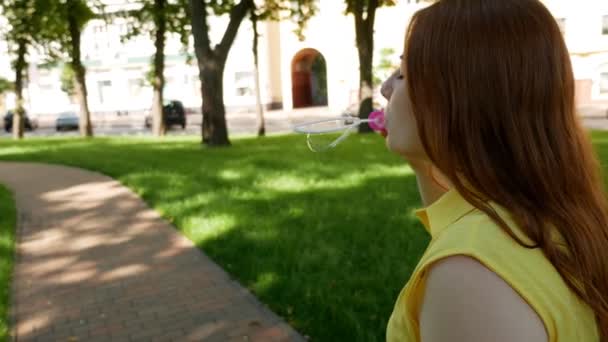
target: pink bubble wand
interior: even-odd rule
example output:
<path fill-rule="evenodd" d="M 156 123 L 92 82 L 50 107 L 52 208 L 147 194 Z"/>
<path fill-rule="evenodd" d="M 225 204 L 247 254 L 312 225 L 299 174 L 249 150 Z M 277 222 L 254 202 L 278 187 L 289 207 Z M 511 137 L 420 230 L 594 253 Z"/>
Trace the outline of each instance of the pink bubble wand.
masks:
<path fill-rule="evenodd" d="M 349 136 L 361 123 L 368 123 L 371 129 L 386 136 L 387 132 L 385 125 L 385 119 L 384 112 L 381 110 L 370 113 L 367 119 L 362 119 L 350 116 L 335 118 L 331 118 L 307 122 L 293 126 L 293 130 L 298 133 L 307 134 L 307 144 L 310 150 L 314 152 L 321 152 L 335 147 Z M 343 132 L 337 138 L 328 143 L 320 145 L 314 144 L 315 137 L 326 134 L 338 133 Z"/>

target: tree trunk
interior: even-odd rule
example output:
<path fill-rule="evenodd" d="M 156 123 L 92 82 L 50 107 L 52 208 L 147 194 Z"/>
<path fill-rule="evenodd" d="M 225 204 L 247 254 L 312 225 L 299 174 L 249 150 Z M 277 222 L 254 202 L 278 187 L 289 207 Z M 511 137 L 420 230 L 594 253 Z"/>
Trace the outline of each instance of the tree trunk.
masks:
<path fill-rule="evenodd" d="M 75 95 L 80 105 L 79 126 L 80 133 L 82 137 L 92 137 L 93 133 L 88 105 L 86 82 L 86 71 L 81 61 L 80 52 L 81 29 L 78 24 L 78 18 L 75 17 L 76 11 L 72 8 L 68 8 L 68 21 L 71 43 L 71 63 L 74 73 L 74 77 Z M 69 1 L 71 5 L 74 1 Z"/>
<path fill-rule="evenodd" d="M 4 93 L 0 93 L 0 113 L 4 113 L 6 112 L 5 95 Z"/>
<path fill-rule="evenodd" d="M 165 5 L 167 0 L 155 0 L 154 4 L 155 22 L 156 29 L 155 36 L 155 47 L 156 49 L 154 59 L 153 103 L 152 110 L 153 134 L 157 136 L 163 136 L 166 132 L 163 109 L 163 92 L 165 80 L 164 77 L 164 52 L 165 42 L 166 22 Z"/>
<path fill-rule="evenodd" d="M 366 17 L 363 19 L 363 8 L 361 4 L 354 13 L 355 18 L 356 38 L 360 68 L 359 69 L 360 79 L 359 86 L 359 108 L 358 117 L 365 120 L 373 110 L 373 61 L 374 41 L 373 36 L 374 30 L 375 14 L 378 4 L 378 0 L 370 0 L 366 9 Z M 358 126 L 361 133 L 371 132 L 372 130 L 366 122 Z"/>
<path fill-rule="evenodd" d="M 358 44 L 360 68 L 359 72 L 360 76 L 359 101 L 360 101 L 358 117 L 364 119 L 366 119 L 373 110 L 373 76 L 372 72 L 373 56 L 373 40 L 367 40 L 367 37 Z M 359 125 L 359 132 L 372 132 L 371 128 L 366 123 Z"/>
<path fill-rule="evenodd" d="M 201 88 L 203 101 L 202 112 L 203 116 L 202 129 L 202 142 L 207 145 L 212 146 L 230 146 L 225 115 L 225 107 L 223 99 L 223 70 L 224 66 L 215 61 L 207 61 L 208 66 L 204 68 L 200 75 L 202 87 Z"/>
<path fill-rule="evenodd" d="M 259 74 L 259 66 L 258 45 L 259 37 L 257 27 L 258 17 L 252 12 L 251 17 L 253 29 L 253 46 L 254 68 L 255 93 L 256 103 L 257 133 L 259 137 L 264 136 L 265 134 L 265 127 L 264 112 L 261 101 L 261 94 Z"/>
<path fill-rule="evenodd" d="M 25 57 L 27 50 L 27 41 L 22 39 L 18 41 L 18 55 L 15 64 L 15 70 L 16 74 L 15 79 L 16 108 L 13 112 L 12 123 L 12 128 L 13 138 L 18 140 L 23 138 L 24 126 L 24 115 L 25 111 L 23 105 L 23 80 L 24 74 L 27 64 Z"/>
<path fill-rule="evenodd" d="M 245 16 L 254 5 L 252 0 L 241 0 L 238 4 L 233 6 L 230 12 L 230 20 L 220 43 L 212 49 L 209 37 L 209 27 L 207 21 L 207 3 L 200 0 L 190 0 L 192 24 L 192 32 L 194 39 L 195 51 L 198 62 L 199 72 L 199 77 L 201 81 L 201 91 L 203 100 L 202 111 L 203 116 L 201 129 L 202 143 L 211 146 L 226 146 L 230 145 L 227 128 L 223 98 L 223 72 L 227 57 L 240 25 Z"/>

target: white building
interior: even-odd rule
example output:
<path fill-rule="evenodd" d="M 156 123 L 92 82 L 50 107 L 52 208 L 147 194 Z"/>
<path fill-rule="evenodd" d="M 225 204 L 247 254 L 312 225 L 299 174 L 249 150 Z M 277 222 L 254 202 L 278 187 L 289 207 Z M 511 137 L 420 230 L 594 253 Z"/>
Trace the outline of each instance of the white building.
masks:
<path fill-rule="evenodd" d="M 577 102 L 582 111 L 591 114 L 608 110 L 608 1 L 602 0 L 544 0 L 544 2 L 554 15 L 560 24 L 570 53 L 576 80 Z"/>
<path fill-rule="evenodd" d="M 320 0 L 318 14 L 308 22 L 304 41 L 299 41 L 294 32 L 295 24 L 289 21 L 264 23 L 260 25 L 260 68 L 262 100 L 269 108 L 291 108 L 327 105 L 332 112 L 337 112 L 356 102 L 359 76 L 353 17 L 344 15 L 345 5 L 343 1 L 331 0 Z M 82 34 L 82 56 L 87 69 L 87 82 L 90 108 L 93 113 L 124 111 L 140 112 L 149 109 L 152 101 L 152 89 L 145 81 L 154 51 L 153 41 L 146 35 L 122 43 L 120 38 L 127 30 L 126 23 L 116 20 L 111 23 L 91 21 Z M 544 0 L 563 28 L 567 44 L 571 52 L 577 85 L 577 100 L 579 105 L 591 110 L 608 108 L 608 0 Z M 224 74 L 224 94 L 228 112 L 253 108 L 255 100 L 254 93 L 252 42 L 252 30 L 250 22 L 245 18 L 230 52 Z M 165 99 L 180 99 L 188 108 L 200 108 L 201 100 L 197 66 L 192 47 L 184 50 L 177 37 L 169 35 L 166 46 L 166 76 Z M 33 55 L 29 75 L 30 82 L 25 94 L 28 111 L 35 114 L 56 113 L 76 107 L 60 87 L 61 68 L 47 69 L 40 67 L 42 60 Z M 402 47 L 405 30 L 412 14 L 423 5 L 414 0 L 400 0 L 396 6 L 378 9 L 375 28 L 375 51 L 391 47 L 395 53 L 389 57 L 397 64 Z M 211 40 L 218 43 L 225 28 L 227 17 L 210 19 Z M 7 55 L 0 53 L 0 76 L 13 78 Z M 127 0 L 104 0 L 118 8 L 122 8 Z M 0 42 L 1 52 L 7 48 Z"/>

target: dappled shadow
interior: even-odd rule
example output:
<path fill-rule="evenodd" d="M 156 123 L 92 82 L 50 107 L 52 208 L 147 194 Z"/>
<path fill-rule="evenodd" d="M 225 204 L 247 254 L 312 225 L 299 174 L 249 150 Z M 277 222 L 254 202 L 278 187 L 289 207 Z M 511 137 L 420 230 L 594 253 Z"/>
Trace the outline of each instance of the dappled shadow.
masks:
<path fill-rule="evenodd" d="M 294 332 L 264 308 L 248 293 L 154 212 L 146 207 L 133 193 L 106 177 L 94 177 L 79 170 L 18 163 L 3 163 L 0 169 L 0 180 L 13 190 L 19 211 L 19 234 L 12 287 L 14 333 L 20 341 L 41 340 L 47 341 L 72 340 L 108 340 L 112 338 L 202 340 L 211 339 L 224 340 L 246 336 L 251 340 L 264 341 L 292 336 Z"/>
<path fill-rule="evenodd" d="M 200 240 L 197 244 L 216 259 L 265 302 L 297 328 L 307 334 L 322 340 L 333 341 L 337 340 L 364 341 L 383 340 L 386 324 L 399 291 L 406 281 L 428 241 L 426 235 L 410 214 L 414 203 L 404 203 L 403 211 L 386 211 L 382 208 L 392 208 L 395 195 L 409 187 L 415 187 L 412 177 L 401 186 L 389 191 L 370 195 L 370 190 L 403 180 L 396 177 L 380 177 L 360 185 L 345 189 L 333 189 L 278 195 L 265 199 L 225 199 L 230 205 L 213 208 L 213 215 L 229 215 L 237 218 L 226 232 Z M 204 211 L 212 212 L 201 205 L 175 215 L 186 220 Z M 344 205 L 335 205 L 335 201 L 350 201 Z M 198 236 L 187 231 L 188 236 Z"/>
<path fill-rule="evenodd" d="M 341 146 L 333 153 L 315 154 L 308 151 L 301 136 L 285 136 L 262 139 L 235 140 L 232 149 L 203 149 L 195 139 L 156 141 L 93 139 L 85 149 L 80 145 L 74 147 L 66 140 L 57 148 L 37 144 L 35 149 L 7 152 L 2 144 L 0 159 L 35 160 L 85 167 L 111 175 L 130 187 L 230 273 L 303 333 L 317 340 L 379 341 L 384 339 L 385 326 L 399 291 L 404 284 L 428 241 L 427 235 L 411 214 L 412 209 L 419 206 L 416 184 L 412 173 L 402 161 L 388 154 L 377 136 L 354 136 L 350 143 Z M 126 232 L 116 231 L 103 238 L 116 248 L 116 261 L 138 251 L 129 248 Z M 143 264 L 132 265 L 133 279 L 147 276 L 159 267 L 156 255 Z M 108 270 L 98 265 L 96 282 L 105 279 L 100 275 Z M 113 282 L 126 282 L 119 271 Z M 70 261 L 58 254 L 58 258 L 64 262 L 83 262 L 88 260 Z M 168 249 L 164 244 L 154 248 Z M 167 264 L 176 262 L 169 257 Z"/>

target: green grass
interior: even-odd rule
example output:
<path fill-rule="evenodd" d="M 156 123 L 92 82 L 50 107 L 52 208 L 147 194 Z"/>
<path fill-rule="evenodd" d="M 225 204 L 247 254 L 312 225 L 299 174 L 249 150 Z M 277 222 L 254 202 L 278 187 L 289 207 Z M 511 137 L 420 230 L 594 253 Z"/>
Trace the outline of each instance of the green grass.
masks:
<path fill-rule="evenodd" d="M 310 336 L 312 341 L 383 341 L 387 322 L 398 294 L 427 244 L 428 236 L 412 214 L 412 209 L 420 206 L 414 174 L 404 162 L 386 151 L 382 139 L 374 135 L 355 135 L 333 151 L 319 154 L 308 151 L 303 136 L 274 136 L 263 139 L 236 139 L 231 148 L 211 149 L 201 148 L 197 137 L 155 139 L 31 139 L 18 142 L 0 139 L 0 159 L 65 164 L 102 172 L 119 180 L 137 193 L 230 273 L 303 334 Z M 3 261 L 10 260 L 15 222 L 14 207 L 9 193 L 2 189 L 0 193 L 1 291 L 0 314 L 6 311 L 7 284 L 11 266 Z M 608 132 L 593 132 L 592 137 L 601 160 L 608 161 Z M 0 337 L 7 329 L 3 322 L 0 326 Z"/>
<path fill-rule="evenodd" d="M 16 224 L 16 212 L 13 198 L 11 193 L 4 187 L 0 185 L 0 341 L 8 341 L 9 337 L 8 315 L 9 303 L 10 279 L 11 279 L 14 245 L 14 235 Z"/>
<path fill-rule="evenodd" d="M 0 140 L 0 159 L 57 163 L 99 171 L 118 179 L 137 193 L 230 273 L 303 334 L 315 341 L 384 341 L 386 324 L 396 299 L 428 242 L 428 236 L 411 212 L 420 205 L 414 174 L 403 161 L 386 151 L 382 139 L 375 135 L 354 135 L 333 151 L 319 154 L 308 151 L 303 136 L 274 136 L 261 139 L 250 138 L 234 140 L 231 148 L 202 149 L 196 137 L 155 139 L 33 139 L 17 142 Z M 608 133 L 592 133 L 602 160 L 608 160 Z M 3 229 L 14 226 L 14 218 L 2 221 Z"/>

